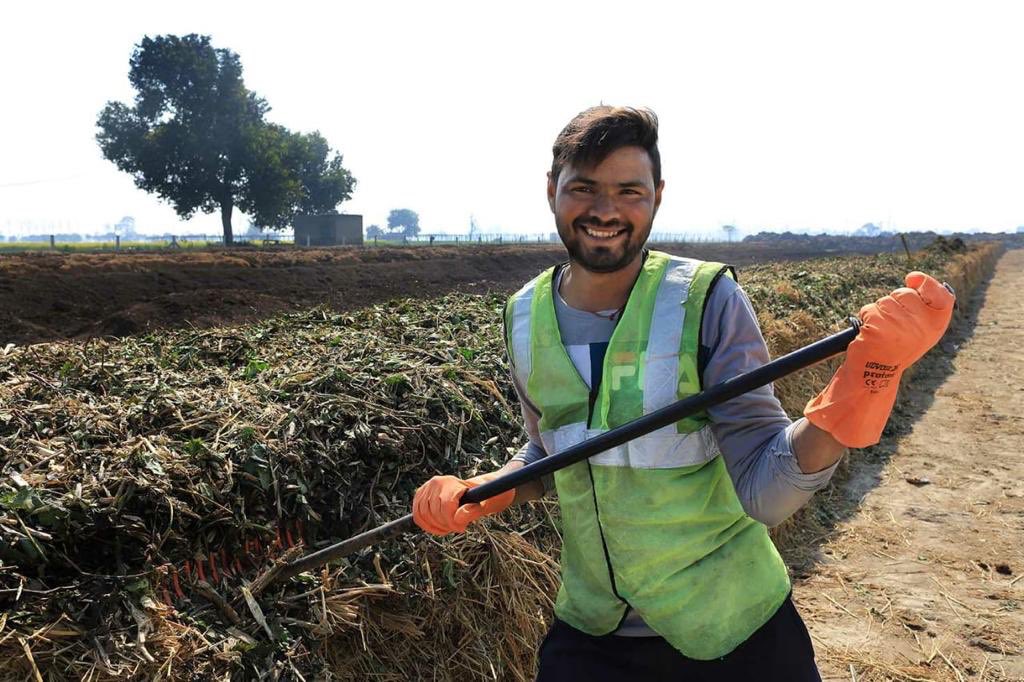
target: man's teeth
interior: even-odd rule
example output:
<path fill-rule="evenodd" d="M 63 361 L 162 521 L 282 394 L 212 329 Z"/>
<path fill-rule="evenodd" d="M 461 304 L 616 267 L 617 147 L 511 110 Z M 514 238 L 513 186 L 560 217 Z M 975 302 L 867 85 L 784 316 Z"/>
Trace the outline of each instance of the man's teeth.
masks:
<path fill-rule="evenodd" d="M 623 230 L 599 230 L 588 227 L 584 227 L 584 231 L 590 236 L 595 238 L 608 239 L 616 236 Z"/>

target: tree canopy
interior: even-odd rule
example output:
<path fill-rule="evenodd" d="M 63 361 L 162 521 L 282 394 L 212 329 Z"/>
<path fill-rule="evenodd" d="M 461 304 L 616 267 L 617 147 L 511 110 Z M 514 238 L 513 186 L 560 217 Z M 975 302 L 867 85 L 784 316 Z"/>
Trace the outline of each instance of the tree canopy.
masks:
<path fill-rule="evenodd" d="M 320 133 L 299 133 L 265 120 L 270 108 L 266 101 L 245 87 L 239 55 L 229 50 L 212 46 L 209 37 L 192 34 L 182 37 L 171 35 L 143 38 L 130 59 L 129 81 L 136 92 L 134 106 L 109 101 L 99 115 L 97 140 L 104 156 L 133 177 L 137 186 L 170 202 L 180 217 L 188 219 L 198 211 L 209 213 L 220 210 L 226 245 L 232 242 L 231 216 L 235 207 L 249 215 L 257 226 L 279 229 L 287 226 L 297 213 L 334 213 L 341 202 L 351 197 L 356 181 Z"/>
<path fill-rule="evenodd" d="M 420 230 L 419 223 L 419 216 L 415 211 L 405 208 L 391 210 L 388 217 L 388 229 L 392 231 L 397 231 L 408 237 L 413 237 L 419 234 Z"/>

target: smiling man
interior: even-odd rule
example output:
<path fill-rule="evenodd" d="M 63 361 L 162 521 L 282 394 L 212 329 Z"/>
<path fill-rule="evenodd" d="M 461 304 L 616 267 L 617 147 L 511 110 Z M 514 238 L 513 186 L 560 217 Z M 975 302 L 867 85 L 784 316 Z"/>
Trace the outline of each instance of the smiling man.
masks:
<path fill-rule="evenodd" d="M 554 473 L 553 480 L 525 485 L 479 504 L 458 504 L 465 490 L 764 364 L 770 358 L 752 309 L 731 268 L 644 249 L 663 193 L 656 115 L 645 109 L 602 106 L 582 111 L 555 140 L 546 193 L 569 261 L 544 272 L 511 297 L 505 311 L 506 343 L 529 442 L 502 470 L 465 480 L 450 476 L 434 476 L 416 492 L 413 514 L 421 529 L 437 534 L 463 531 L 474 519 L 556 491 L 562 516 L 562 584 L 556 600 L 554 623 L 539 651 L 538 680 L 820 680 L 809 635 L 791 601 L 788 573 L 766 530 L 791 515 L 828 482 L 847 447 L 862 447 L 878 441 L 895 399 L 900 373 L 939 340 L 951 318 L 953 295 L 922 272 L 909 274 L 905 286 L 861 310 L 862 328 L 835 377 L 793 423 L 767 386 Z M 888 382 L 864 380 L 884 365 Z"/>

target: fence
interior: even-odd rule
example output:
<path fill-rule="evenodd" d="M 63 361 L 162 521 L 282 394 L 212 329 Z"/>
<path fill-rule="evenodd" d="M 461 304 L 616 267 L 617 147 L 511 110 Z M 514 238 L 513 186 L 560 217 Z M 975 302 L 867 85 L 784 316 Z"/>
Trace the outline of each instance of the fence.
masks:
<path fill-rule="evenodd" d="M 186 235 L 134 235 L 125 240 L 118 236 L 64 235 L 34 236 L 14 241 L 4 241 L 0 234 L 0 252 L 12 252 L 53 250 L 66 252 L 89 251 L 101 251 L 204 248 L 209 247 L 224 246 L 223 234 L 188 234 Z M 264 246 L 280 244 L 291 244 L 295 238 L 293 234 L 272 233 L 265 235 L 256 235 L 248 234 L 235 237 L 234 244 Z"/>
<path fill-rule="evenodd" d="M 406 237 L 389 235 L 376 238 L 368 238 L 366 243 L 380 245 L 399 244 L 426 245 L 451 244 L 560 244 L 561 240 L 556 233 L 494 233 L 470 235 L 469 234 L 435 233 L 422 233 L 413 237 Z M 668 243 L 722 243 L 730 241 L 738 242 L 739 238 L 730 240 L 717 235 L 706 233 L 672 232 L 653 232 L 649 238 L 649 242 Z"/>
<path fill-rule="evenodd" d="M 17 241 L 4 241 L 0 234 L 0 253 L 39 250 L 53 250 L 66 252 L 204 248 L 223 246 L 223 234 L 166 235 L 132 235 L 130 239 L 109 235 L 36 235 Z M 561 244 L 557 233 L 480 233 L 472 235 L 462 233 L 424 232 L 414 236 L 388 235 L 365 239 L 364 245 L 383 247 L 391 246 L 470 245 L 506 245 Z M 270 232 L 235 236 L 235 244 L 264 247 L 277 245 L 304 247 L 294 243 L 294 233 Z M 729 241 L 713 234 L 674 232 L 655 232 L 650 235 L 650 243 L 721 243 Z"/>

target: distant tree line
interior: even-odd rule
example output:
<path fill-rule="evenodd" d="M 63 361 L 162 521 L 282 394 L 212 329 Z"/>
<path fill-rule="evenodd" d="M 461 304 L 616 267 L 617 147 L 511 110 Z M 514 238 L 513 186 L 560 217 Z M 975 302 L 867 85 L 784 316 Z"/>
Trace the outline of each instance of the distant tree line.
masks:
<path fill-rule="evenodd" d="M 402 240 L 419 236 L 420 230 L 418 213 L 408 208 L 390 210 L 386 229 L 374 224 L 369 225 L 366 229 L 366 235 L 368 239 Z"/>

